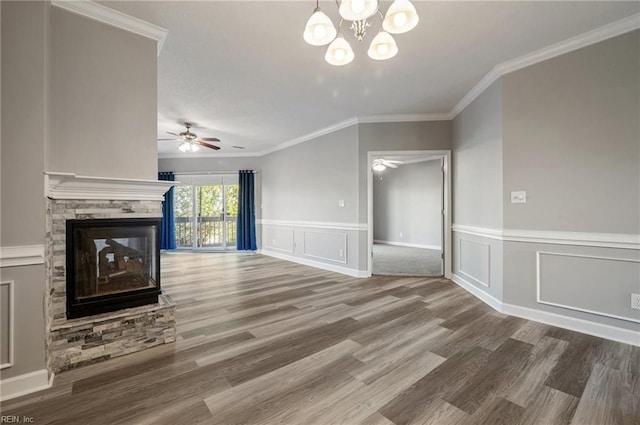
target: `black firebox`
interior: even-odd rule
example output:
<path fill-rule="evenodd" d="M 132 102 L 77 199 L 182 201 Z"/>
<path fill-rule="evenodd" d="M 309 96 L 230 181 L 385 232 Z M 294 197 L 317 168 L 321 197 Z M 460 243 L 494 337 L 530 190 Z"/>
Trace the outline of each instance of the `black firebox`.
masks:
<path fill-rule="evenodd" d="M 159 218 L 132 218 L 128 219 L 106 219 L 66 220 L 66 277 L 67 319 L 76 318 L 159 302 L 157 296 L 161 293 L 160 280 Z"/>

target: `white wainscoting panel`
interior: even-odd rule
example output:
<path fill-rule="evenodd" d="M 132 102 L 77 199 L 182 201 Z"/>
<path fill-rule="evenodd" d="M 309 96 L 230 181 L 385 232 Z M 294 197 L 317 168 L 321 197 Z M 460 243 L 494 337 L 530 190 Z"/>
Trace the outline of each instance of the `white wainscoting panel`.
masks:
<path fill-rule="evenodd" d="M 458 239 L 458 257 L 459 261 L 458 268 L 458 272 L 465 278 L 486 287 L 490 287 L 490 244 L 476 241 L 460 237 Z"/>
<path fill-rule="evenodd" d="M 640 293 L 640 260 L 629 258 L 623 258 L 537 251 L 536 287 L 538 303 L 580 311 L 612 318 L 626 320 L 640 323 L 640 310 L 631 309 L 630 300 L 631 293 Z"/>
<path fill-rule="evenodd" d="M 284 228 L 268 226 L 265 226 L 264 233 L 266 239 L 262 242 L 268 250 L 273 250 L 291 254 L 293 254 L 295 249 L 294 240 L 294 230 L 290 228 Z"/>
<path fill-rule="evenodd" d="M 303 230 L 303 249 L 302 253 L 304 256 L 322 260 L 326 260 L 340 263 L 347 264 L 347 235 L 344 233 L 336 233 L 317 231 L 313 231 Z"/>
<path fill-rule="evenodd" d="M 13 366 L 14 362 L 15 317 L 14 290 L 14 280 L 0 282 L 0 369 L 7 368 Z"/>

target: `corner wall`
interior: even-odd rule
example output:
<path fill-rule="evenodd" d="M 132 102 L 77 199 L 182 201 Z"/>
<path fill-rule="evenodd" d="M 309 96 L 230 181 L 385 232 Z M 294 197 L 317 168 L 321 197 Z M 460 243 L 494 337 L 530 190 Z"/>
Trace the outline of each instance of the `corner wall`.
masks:
<path fill-rule="evenodd" d="M 503 79 L 504 124 L 504 218 L 505 236 L 504 255 L 505 303 L 636 331 L 640 331 L 640 310 L 631 309 L 630 294 L 640 292 L 640 88 L 640 31 L 636 30 L 506 75 Z M 527 204 L 510 204 L 510 191 L 527 191 Z"/>
<path fill-rule="evenodd" d="M 2 336 L 1 395 L 3 399 L 10 392 L 20 392 L 31 387 L 42 387 L 48 385 L 48 374 L 45 368 L 45 346 L 43 305 L 45 276 L 44 269 L 45 206 L 44 197 L 44 154 L 46 143 L 46 118 L 47 108 L 46 95 L 47 73 L 46 57 L 48 38 L 46 23 L 50 4 L 43 2 L 12 2 L 0 1 L 1 19 L 1 132 L 0 140 L 1 162 L 0 278 L 2 293 L 0 300 L 0 323 L 8 333 Z M 10 308 L 12 297 L 14 310 Z"/>
<path fill-rule="evenodd" d="M 452 266 L 454 279 L 470 290 L 489 295 L 483 299 L 488 302 L 503 301 L 503 245 L 502 241 L 492 236 L 491 233 L 501 233 L 503 225 L 503 201 L 502 196 L 503 174 L 503 132 L 502 127 L 503 105 L 502 101 L 503 89 L 501 81 L 496 81 L 453 120 L 453 259 Z"/>

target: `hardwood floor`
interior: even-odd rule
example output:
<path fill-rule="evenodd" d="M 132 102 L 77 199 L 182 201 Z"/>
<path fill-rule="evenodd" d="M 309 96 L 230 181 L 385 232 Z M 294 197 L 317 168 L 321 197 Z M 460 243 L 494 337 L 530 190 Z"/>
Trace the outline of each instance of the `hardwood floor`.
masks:
<path fill-rule="evenodd" d="M 178 342 L 60 374 L 52 389 L 2 403 L 2 415 L 31 416 L 36 424 L 231 424 L 496 425 L 640 425 L 640 348 L 634 347 L 499 314 L 448 280 L 405 277 L 352 278 L 259 255 L 178 253 L 162 255 L 162 286 L 178 305 Z"/>

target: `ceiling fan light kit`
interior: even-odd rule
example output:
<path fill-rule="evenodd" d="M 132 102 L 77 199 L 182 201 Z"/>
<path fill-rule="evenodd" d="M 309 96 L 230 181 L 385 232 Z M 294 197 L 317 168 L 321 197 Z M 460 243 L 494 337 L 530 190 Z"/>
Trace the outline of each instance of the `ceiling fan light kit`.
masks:
<path fill-rule="evenodd" d="M 375 60 L 386 60 L 395 56 L 398 52 L 398 48 L 391 34 L 402 34 L 415 28 L 419 21 L 419 17 L 413 4 L 408 0 L 395 0 L 384 15 L 380 10 L 377 0 L 335 0 L 341 17 L 337 30 L 327 15 L 322 12 L 319 6 L 319 0 L 316 0 L 316 8 L 307 22 L 303 35 L 304 40 L 310 45 L 319 46 L 329 44 L 324 58 L 329 64 L 337 66 L 345 65 L 353 61 L 355 55 L 352 48 L 339 31 L 344 20 L 352 22 L 350 27 L 358 41 L 362 41 L 366 35 L 366 31 L 371 25 L 369 19 L 378 13 L 382 19 L 382 28 L 373 39 L 367 52 L 369 57 Z"/>
<path fill-rule="evenodd" d="M 190 153 L 197 152 L 200 148 L 202 146 L 215 150 L 219 150 L 221 147 L 214 145 L 205 142 L 205 141 L 220 142 L 220 139 L 216 138 L 200 138 L 194 133 L 190 131 L 192 124 L 188 122 L 184 123 L 186 130 L 178 134 L 171 132 L 167 132 L 167 133 L 180 138 L 176 140 L 183 140 L 180 144 L 177 149 L 185 153 Z M 161 140 L 166 140 L 164 139 L 158 139 Z"/>

